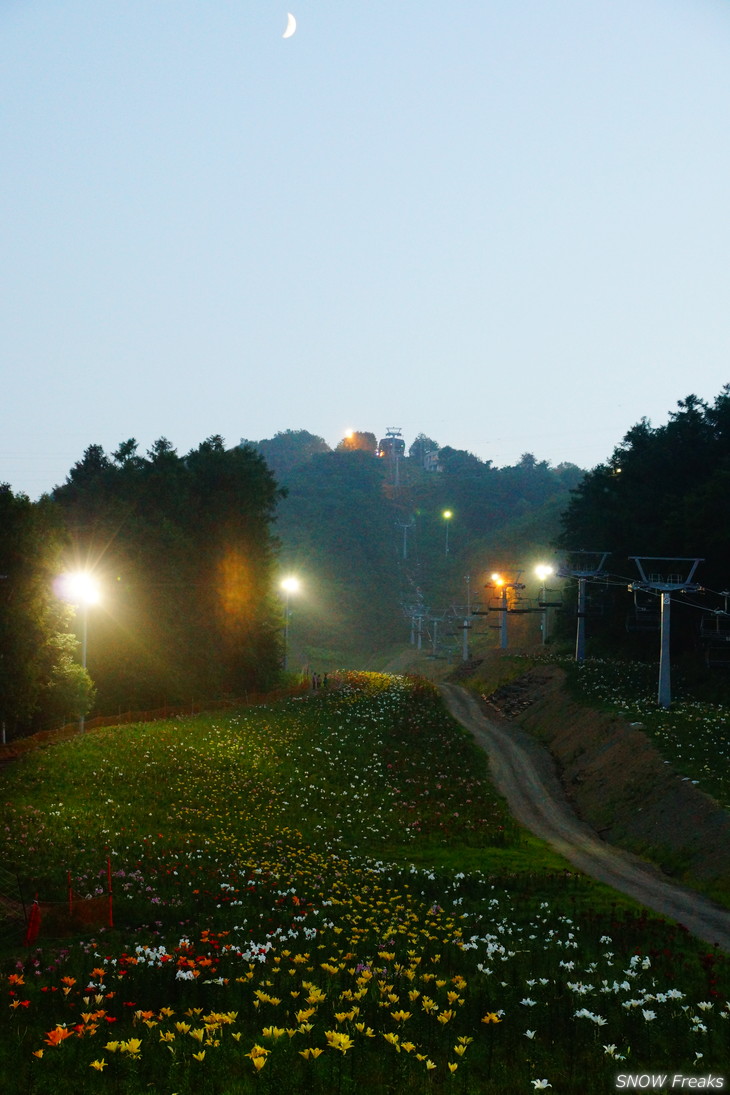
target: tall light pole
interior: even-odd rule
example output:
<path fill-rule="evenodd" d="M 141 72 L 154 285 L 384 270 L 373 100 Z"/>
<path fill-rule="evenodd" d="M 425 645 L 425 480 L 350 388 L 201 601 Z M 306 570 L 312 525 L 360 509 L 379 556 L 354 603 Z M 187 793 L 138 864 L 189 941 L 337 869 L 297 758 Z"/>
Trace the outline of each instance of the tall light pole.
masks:
<path fill-rule="evenodd" d="M 98 603 L 100 599 L 100 591 L 98 582 L 94 575 L 87 571 L 79 571 L 63 575 L 60 581 L 60 593 L 63 599 L 81 610 L 82 631 L 81 638 L 81 663 L 83 670 L 87 668 L 88 625 L 88 610 L 90 606 Z M 85 714 L 81 713 L 79 717 L 79 729 L 82 734 L 85 728 Z"/>
<path fill-rule="evenodd" d="M 448 557 L 449 551 L 449 523 L 453 515 L 452 511 L 448 509 L 445 509 L 442 514 L 445 522 L 445 556 Z"/>
<path fill-rule="evenodd" d="M 464 578 L 466 585 L 467 596 L 466 617 L 463 624 L 462 661 L 467 662 L 470 656 L 469 645 L 469 631 L 471 627 L 471 598 L 470 575 L 466 575 Z"/>
<path fill-rule="evenodd" d="M 541 582 L 541 592 L 540 599 L 542 610 L 542 646 L 546 644 L 548 638 L 548 634 L 549 618 L 548 620 L 549 607 L 547 601 L 547 595 L 546 582 L 549 576 L 554 573 L 553 567 L 541 564 L 535 567 L 535 574 Z"/>
<path fill-rule="evenodd" d="M 290 595 L 299 591 L 300 587 L 299 579 L 293 576 L 282 579 L 281 586 L 285 594 L 285 610 L 284 647 L 284 664 L 283 666 L 285 673 L 288 669 L 289 622 L 290 620 Z"/>
<path fill-rule="evenodd" d="M 493 573 L 491 577 L 494 588 L 500 594 L 500 606 L 498 610 L 500 613 L 500 649 L 506 649 L 508 645 L 507 618 L 508 602 L 508 586 L 504 579 L 497 573 Z"/>

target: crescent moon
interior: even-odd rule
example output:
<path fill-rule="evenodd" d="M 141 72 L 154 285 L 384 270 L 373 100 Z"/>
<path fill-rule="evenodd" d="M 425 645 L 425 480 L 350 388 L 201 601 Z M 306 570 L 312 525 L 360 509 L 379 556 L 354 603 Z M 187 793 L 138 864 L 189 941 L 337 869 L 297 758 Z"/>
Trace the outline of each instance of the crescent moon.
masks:
<path fill-rule="evenodd" d="M 297 25 L 296 20 L 293 14 L 288 13 L 287 18 L 287 25 L 282 37 L 285 39 L 292 37 L 296 31 Z"/>

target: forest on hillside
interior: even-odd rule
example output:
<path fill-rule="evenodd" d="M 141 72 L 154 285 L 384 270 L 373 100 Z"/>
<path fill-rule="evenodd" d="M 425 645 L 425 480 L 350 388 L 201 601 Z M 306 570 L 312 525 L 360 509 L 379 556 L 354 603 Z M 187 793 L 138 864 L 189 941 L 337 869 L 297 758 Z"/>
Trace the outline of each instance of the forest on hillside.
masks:
<path fill-rule="evenodd" d="M 711 404 L 691 395 L 680 401 L 665 424 L 655 428 L 645 418 L 629 430 L 608 460 L 585 475 L 572 494 L 563 517 L 559 545 L 566 559 L 605 557 L 602 574 L 591 581 L 588 607 L 595 651 L 618 651 L 639 657 L 656 655 L 660 619 L 659 588 L 664 584 L 671 591 L 672 655 L 716 667 L 730 665 L 730 527 L 727 518 L 730 502 L 730 385 L 726 385 Z"/>
<path fill-rule="evenodd" d="M 260 451 L 286 493 L 277 510 L 277 532 L 281 541 L 281 567 L 300 576 L 302 588 L 292 606 L 292 642 L 304 661 L 342 656 L 359 665 L 391 643 L 408 641 L 414 614 L 430 636 L 436 624 L 444 644 L 458 645 L 463 617 L 487 597 L 485 586 L 494 568 L 515 574 L 552 554 L 560 516 L 583 472 L 573 464 L 554 467 L 528 453 L 515 466 L 497 467 L 465 450 L 442 445 L 420 432 L 408 448 L 379 443 L 372 431 L 355 431 L 332 450 L 323 439 L 304 430 L 287 430 L 268 440 L 242 442 Z"/>
<path fill-rule="evenodd" d="M 571 465 L 555 469 L 527 454 L 515 468 L 495 468 L 462 450 L 442 447 L 420 434 L 403 457 L 378 457 L 375 434 L 356 431 L 334 449 L 305 430 L 287 430 L 270 440 L 227 447 L 217 435 L 182 455 L 163 437 L 143 455 L 132 437 L 107 454 L 99 444 L 90 445 L 59 486 L 35 504 L 5 484 L 0 490 L 0 721 L 7 736 L 48 727 L 86 713 L 109 713 L 220 698 L 268 688 L 280 679 L 285 631 L 291 631 L 291 668 L 362 665 L 385 646 L 408 639 L 410 614 L 448 615 L 481 597 L 485 568 L 513 563 L 534 544 L 546 550 L 570 490 L 583 474 Z M 99 604 L 85 607 L 59 590 L 58 576 L 81 571 L 99 585 Z M 287 622 L 280 580 L 292 571 L 302 579 Z M 438 451 L 439 470 L 427 471 L 424 457 Z"/>
<path fill-rule="evenodd" d="M 143 456 L 131 438 L 110 454 L 91 444 L 61 485 L 35 503 L 0 484 L 0 725 L 7 736 L 44 728 L 94 710 L 104 713 L 226 697 L 271 687 L 281 680 L 286 641 L 291 669 L 321 670 L 337 665 L 361 668 L 390 645 L 412 641 L 417 620 L 440 656 L 457 653 L 466 617 L 489 608 L 493 570 L 516 582 L 524 574 L 525 597 L 536 597 L 535 563 L 562 559 L 566 574 L 576 574 L 576 559 L 600 558 L 601 570 L 589 583 L 587 614 L 589 652 L 655 658 L 659 621 L 656 589 L 632 588 L 641 576 L 669 575 L 673 587 L 672 653 L 701 665 L 730 667 L 730 533 L 725 517 L 730 499 L 730 385 L 710 404 L 689 395 L 659 428 L 643 420 L 630 429 L 607 462 L 586 473 L 572 464 L 552 467 L 527 452 L 515 466 L 500 467 L 420 434 L 410 444 L 382 444 L 371 431 L 354 432 L 333 449 L 304 429 L 229 447 L 216 435 L 182 456 L 162 437 Z M 92 572 L 103 588 L 100 604 L 86 609 L 59 594 L 58 576 L 79 569 Z M 568 611 L 556 618 L 553 636 L 569 643 L 576 613 Z M 287 574 L 299 578 L 299 591 L 285 598 L 280 583 Z"/>
<path fill-rule="evenodd" d="M 220 437 L 211 437 L 183 456 L 163 437 L 143 456 L 132 438 L 108 456 L 100 445 L 91 445 L 70 471 L 65 482 L 35 505 L 5 485 L 0 490 L 0 722 L 8 737 L 97 711 L 107 714 L 240 695 L 247 690 L 263 690 L 277 684 L 281 657 L 280 605 L 273 591 L 276 546 L 271 527 L 281 492 L 263 459 L 251 448 L 226 449 Z"/>

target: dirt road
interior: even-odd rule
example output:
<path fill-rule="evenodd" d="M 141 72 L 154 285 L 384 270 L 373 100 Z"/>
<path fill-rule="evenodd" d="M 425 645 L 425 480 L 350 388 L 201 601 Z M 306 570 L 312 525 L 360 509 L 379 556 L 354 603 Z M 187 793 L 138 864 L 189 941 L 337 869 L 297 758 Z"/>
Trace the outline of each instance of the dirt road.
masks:
<path fill-rule="evenodd" d="M 579 820 L 565 798 L 549 754 L 532 738 L 514 726 L 502 727 L 485 716 L 476 699 L 464 689 L 452 684 L 442 684 L 440 688 L 449 711 L 472 735 L 489 756 L 490 767 L 496 786 L 506 799 L 515 818 L 586 874 L 626 894 L 658 913 L 682 924 L 699 938 L 730 953 L 730 913 L 697 894 L 675 885 L 655 868 L 626 852 L 602 841 L 592 829 Z"/>

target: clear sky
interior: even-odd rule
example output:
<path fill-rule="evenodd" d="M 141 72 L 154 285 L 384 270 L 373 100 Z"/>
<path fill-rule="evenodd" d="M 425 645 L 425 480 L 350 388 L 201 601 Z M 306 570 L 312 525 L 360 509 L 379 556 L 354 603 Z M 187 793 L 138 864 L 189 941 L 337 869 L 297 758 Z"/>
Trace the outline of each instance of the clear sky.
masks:
<path fill-rule="evenodd" d="M 407 446 L 419 432 L 505 466 L 527 451 L 553 463 L 598 464 L 643 415 L 659 426 L 687 393 L 713 400 L 730 376 L 730 1 L 721 0 L 368 0 L 16 0 L 0 0 L 0 350 L 1 388 L 0 480 L 34 497 L 58 484 L 91 442 L 111 450 L 133 435 L 144 451 L 163 434 L 183 453 L 216 432 L 230 444 L 303 428 L 335 445 L 350 427 L 383 436 L 386 426 L 401 426 Z M 282 39 L 290 7 L 299 24 L 292 38 Z"/>

